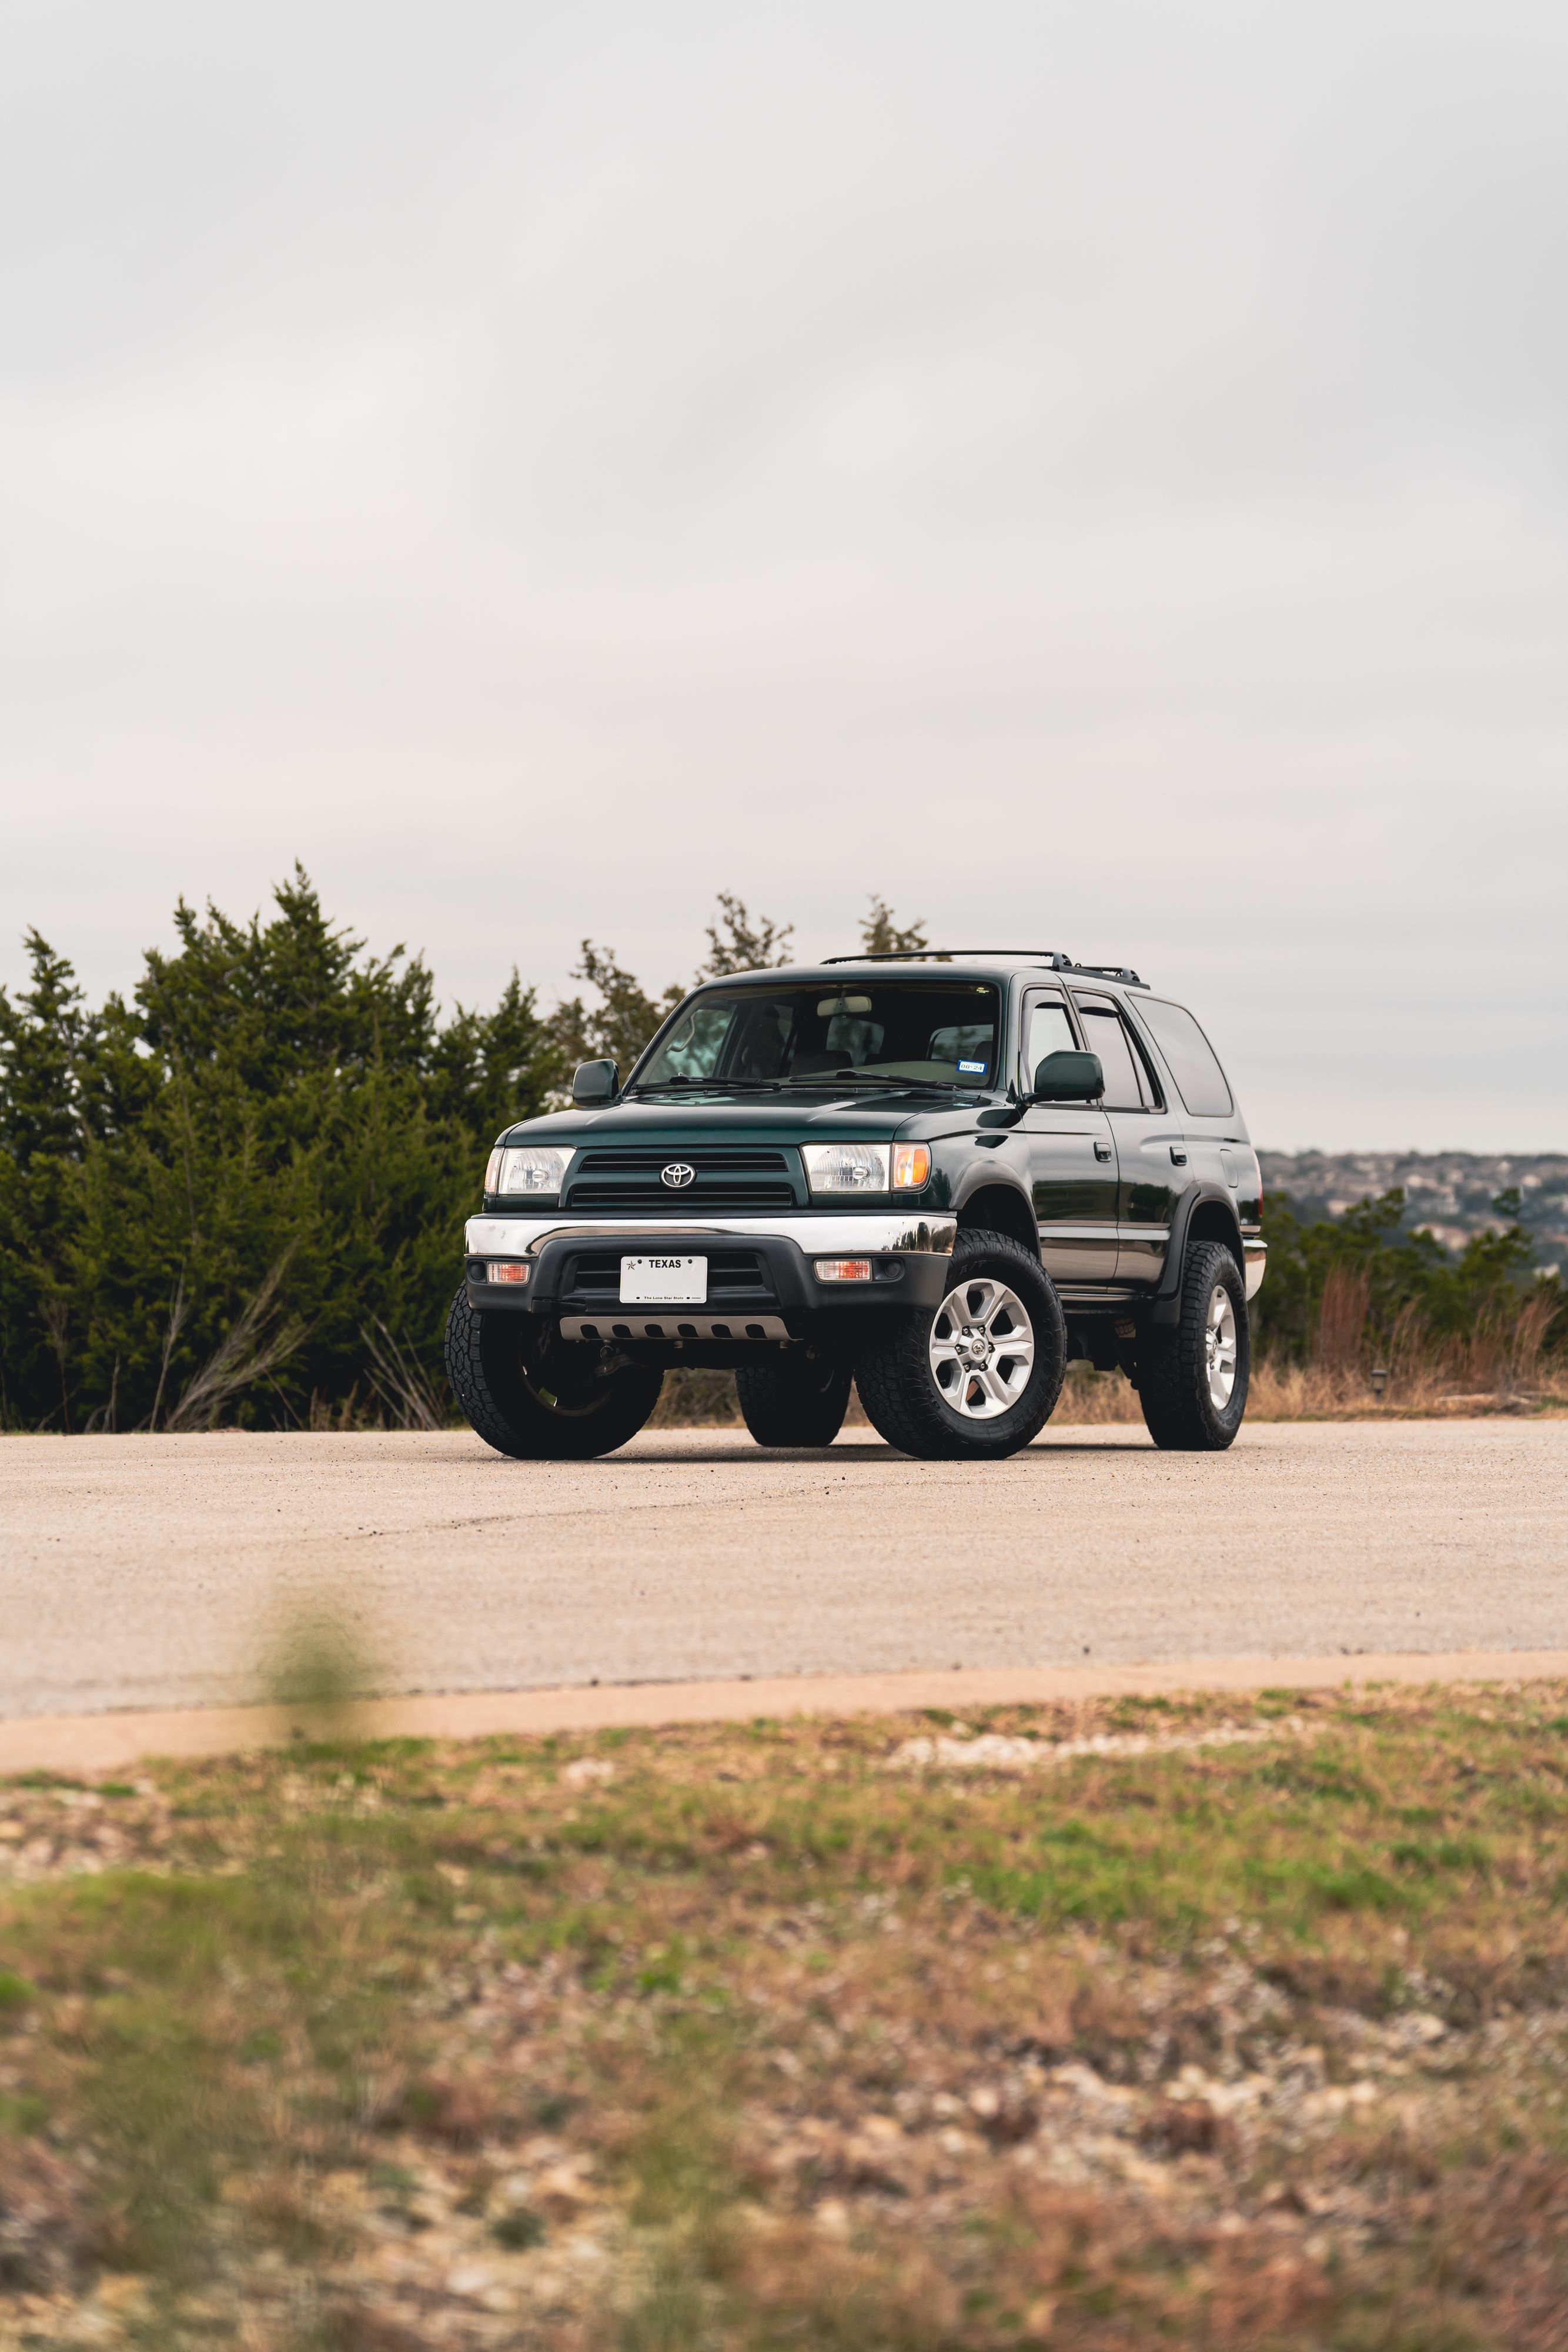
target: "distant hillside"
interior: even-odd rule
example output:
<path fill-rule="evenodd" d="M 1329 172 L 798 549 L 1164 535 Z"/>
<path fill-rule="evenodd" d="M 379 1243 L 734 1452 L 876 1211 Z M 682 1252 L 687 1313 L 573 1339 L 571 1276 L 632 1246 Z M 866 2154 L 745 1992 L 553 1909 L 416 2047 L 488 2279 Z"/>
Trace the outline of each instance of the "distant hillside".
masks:
<path fill-rule="evenodd" d="M 1568 1156 L 1375 1152 L 1336 1154 L 1309 1151 L 1294 1153 L 1260 1152 L 1266 1189 L 1288 1192 L 1299 1213 L 1308 1218 L 1339 1214 L 1365 1197 L 1402 1187 L 1407 1195 L 1407 1223 L 1429 1231 L 1448 1248 L 1459 1249 L 1473 1234 L 1503 1226 L 1491 1203 L 1500 1192 L 1516 1186 L 1522 1201 L 1521 1221 L 1535 1243 L 1538 1261 L 1544 1269 L 1568 1269 Z"/>

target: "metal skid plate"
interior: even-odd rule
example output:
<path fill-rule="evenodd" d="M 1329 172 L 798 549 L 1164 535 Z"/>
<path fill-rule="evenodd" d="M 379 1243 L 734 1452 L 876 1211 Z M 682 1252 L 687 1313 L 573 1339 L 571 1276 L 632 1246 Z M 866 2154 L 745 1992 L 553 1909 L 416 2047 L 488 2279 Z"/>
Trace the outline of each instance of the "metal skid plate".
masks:
<path fill-rule="evenodd" d="M 665 1340 L 787 1341 L 790 1336 L 784 1319 L 775 1315 L 737 1313 L 725 1317 L 693 1313 L 676 1307 L 652 1314 L 646 1307 L 630 1310 L 622 1306 L 591 1317 L 574 1315 L 562 1318 L 559 1328 L 562 1339 L 602 1343 L 616 1340 Z"/>

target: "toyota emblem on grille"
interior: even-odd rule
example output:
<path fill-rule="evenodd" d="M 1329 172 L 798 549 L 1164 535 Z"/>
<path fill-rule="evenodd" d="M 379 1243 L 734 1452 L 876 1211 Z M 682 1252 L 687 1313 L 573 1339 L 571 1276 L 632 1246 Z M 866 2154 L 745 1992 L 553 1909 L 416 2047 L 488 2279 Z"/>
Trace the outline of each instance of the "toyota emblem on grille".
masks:
<path fill-rule="evenodd" d="M 685 1189 L 695 1181 L 695 1170 L 685 1162 L 674 1162 L 664 1167 L 661 1172 L 661 1180 L 664 1185 L 673 1189 Z"/>

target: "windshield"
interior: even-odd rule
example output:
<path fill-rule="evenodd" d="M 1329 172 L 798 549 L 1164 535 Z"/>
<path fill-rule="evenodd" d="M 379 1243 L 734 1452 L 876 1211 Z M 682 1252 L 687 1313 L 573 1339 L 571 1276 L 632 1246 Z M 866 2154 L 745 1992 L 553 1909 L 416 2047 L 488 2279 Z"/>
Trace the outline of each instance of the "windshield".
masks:
<path fill-rule="evenodd" d="M 688 1003 L 636 1080 L 639 1088 L 695 1083 L 748 1085 L 776 1083 L 896 1082 L 969 1087 L 988 1086 L 997 1068 L 999 1004 L 997 988 L 984 983 L 871 980 L 825 984 L 706 990 Z"/>

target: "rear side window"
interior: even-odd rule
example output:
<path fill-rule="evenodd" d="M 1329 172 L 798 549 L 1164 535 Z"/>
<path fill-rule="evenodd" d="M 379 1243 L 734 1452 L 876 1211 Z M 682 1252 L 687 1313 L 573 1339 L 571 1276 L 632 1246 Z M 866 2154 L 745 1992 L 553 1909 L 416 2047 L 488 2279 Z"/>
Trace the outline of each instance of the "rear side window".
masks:
<path fill-rule="evenodd" d="M 1205 1034 L 1191 1013 L 1177 1004 L 1154 997 L 1140 999 L 1138 1010 L 1163 1051 L 1186 1109 L 1197 1116 L 1225 1116 L 1233 1112 L 1233 1101 L 1224 1073 Z"/>
<path fill-rule="evenodd" d="M 1143 1066 L 1117 1011 L 1109 1002 L 1076 999 L 1088 1048 L 1100 1057 L 1104 1076 L 1103 1106 L 1108 1109 L 1135 1109 L 1152 1108 L 1152 1094 Z"/>

